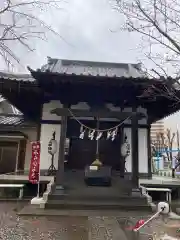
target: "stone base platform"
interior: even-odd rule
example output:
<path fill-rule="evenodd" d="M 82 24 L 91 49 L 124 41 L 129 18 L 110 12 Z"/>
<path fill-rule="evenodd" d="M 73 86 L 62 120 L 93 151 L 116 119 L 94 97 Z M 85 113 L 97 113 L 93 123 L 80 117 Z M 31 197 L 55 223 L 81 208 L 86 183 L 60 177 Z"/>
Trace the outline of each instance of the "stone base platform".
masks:
<path fill-rule="evenodd" d="M 48 209 L 56 209 L 77 210 L 104 210 L 137 211 L 147 211 L 151 212 L 152 210 L 150 206 L 148 206 L 147 199 L 143 196 L 122 195 L 121 193 L 111 191 L 110 189 L 106 188 L 99 188 L 97 189 L 93 187 L 90 188 L 92 189 L 87 189 L 87 191 L 81 193 L 77 192 L 76 194 L 71 193 L 71 191 L 68 192 L 63 194 L 54 194 L 50 195 L 46 204 L 45 203 L 45 208 Z"/>
<path fill-rule="evenodd" d="M 64 184 L 63 188 L 60 186 L 54 186 L 52 193 L 48 196 L 48 200 L 45 206 L 46 209 L 50 209 L 82 210 L 104 210 L 137 211 L 151 211 L 151 207 L 148 205 L 146 197 L 141 195 L 140 191 L 135 192 L 132 188 L 132 182 L 126 179 L 122 179 L 118 176 L 112 176 L 112 185 L 108 187 L 106 186 L 87 186 L 84 181 L 84 175 L 80 172 L 71 172 L 68 179 L 68 174 L 65 175 Z"/>
<path fill-rule="evenodd" d="M 130 211 L 147 211 L 152 212 L 152 210 L 150 206 L 149 207 L 145 201 L 138 200 L 135 203 L 133 199 L 129 200 L 125 200 L 117 202 L 113 201 L 115 202 L 107 201 L 108 202 L 85 201 L 70 201 L 64 200 L 58 201 L 60 200 L 54 200 L 48 201 L 48 202 L 45 206 L 46 209 L 55 209 L 78 210 L 111 210 Z"/>
<path fill-rule="evenodd" d="M 86 216 L 84 217 L 91 216 L 119 216 L 123 218 L 130 217 L 134 216 L 139 218 L 143 216 L 150 216 L 152 213 L 148 211 L 143 211 L 141 212 L 137 211 L 111 210 L 79 210 L 59 209 L 41 209 L 37 206 L 33 205 L 28 205 L 26 206 L 18 212 L 18 215 L 23 216 L 78 216 Z"/>

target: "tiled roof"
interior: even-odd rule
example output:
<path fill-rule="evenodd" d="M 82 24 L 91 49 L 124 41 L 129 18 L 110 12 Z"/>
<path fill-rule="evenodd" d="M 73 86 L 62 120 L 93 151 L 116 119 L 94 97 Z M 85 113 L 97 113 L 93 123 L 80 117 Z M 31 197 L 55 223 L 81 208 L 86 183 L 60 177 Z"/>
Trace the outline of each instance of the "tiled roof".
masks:
<path fill-rule="evenodd" d="M 6 115 L 8 114 L 23 115 L 18 109 L 8 102 L 8 100 L 6 100 L 0 93 L 0 112 Z"/>
<path fill-rule="evenodd" d="M 23 114 L 17 109 L 12 105 L 5 99 L 4 99 L 2 95 L 0 95 L 0 97 L 2 100 L 0 103 L 0 125 L 17 125 L 21 124 L 24 120 Z"/>
<path fill-rule="evenodd" d="M 1 71 L 0 74 L 0 78 L 11 80 L 21 81 L 28 82 L 35 82 L 35 79 L 30 75 L 32 74 L 14 74 L 16 73 L 5 72 Z"/>
<path fill-rule="evenodd" d="M 0 103 L 5 101 L 6 100 L 0 93 Z"/>
<path fill-rule="evenodd" d="M 0 116 L 0 125 L 19 125 L 24 121 L 23 118 L 18 117 L 14 117 Z"/>
<path fill-rule="evenodd" d="M 49 57 L 48 58 L 48 63 L 41 68 L 40 70 L 43 72 L 50 71 L 50 72 L 63 74 L 70 75 L 76 75 L 93 76 L 120 77 L 118 78 L 123 77 L 130 78 L 128 77 L 136 78 L 145 77 L 145 73 L 143 72 L 142 72 L 140 64 L 115 63 L 102 62 L 82 61 L 65 60 L 57 59 L 53 59 Z"/>

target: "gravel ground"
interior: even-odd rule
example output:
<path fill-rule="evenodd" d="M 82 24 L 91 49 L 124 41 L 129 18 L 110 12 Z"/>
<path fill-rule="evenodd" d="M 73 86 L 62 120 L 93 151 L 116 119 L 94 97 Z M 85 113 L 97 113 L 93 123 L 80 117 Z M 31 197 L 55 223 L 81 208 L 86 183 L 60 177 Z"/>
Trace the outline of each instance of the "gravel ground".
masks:
<path fill-rule="evenodd" d="M 41 217 L 37 218 L 23 217 L 18 217 L 16 214 L 17 203 L 0 203 L 0 239 L 7 240 L 42 240 L 40 239 L 49 240 L 103 240 L 125 240 L 127 239 L 124 233 L 120 227 L 117 217 L 98 217 L 93 216 L 85 217 Z M 166 232 L 166 227 L 164 227 L 164 222 L 159 218 L 152 223 L 143 230 L 147 233 L 157 232 L 159 236 L 159 232 Z M 135 222 L 142 217 L 135 217 L 137 218 L 132 218 L 132 222 Z M 148 235 L 140 239 L 152 239 Z M 172 223 L 180 226 L 180 222 L 177 221 Z M 169 221 L 167 225 L 172 225 Z M 177 230 L 176 227 L 173 228 Z"/>

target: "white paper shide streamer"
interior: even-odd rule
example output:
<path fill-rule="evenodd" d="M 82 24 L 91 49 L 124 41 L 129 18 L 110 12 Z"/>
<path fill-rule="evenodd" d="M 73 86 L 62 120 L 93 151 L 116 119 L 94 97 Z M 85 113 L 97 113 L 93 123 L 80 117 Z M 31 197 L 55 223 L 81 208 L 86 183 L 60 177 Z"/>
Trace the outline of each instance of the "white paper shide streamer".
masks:
<path fill-rule="evenodd" d="M 82 139 L 84 139 L 85 131 L 85 129 L 82 125 L 80 129 L 80 134 L 79 138 Z"/>
<path fill-rule="evenodd" d="M 95 135 L 95 130 L 89 130 L 88 137 L 90 140 L 93 140 Z"/>

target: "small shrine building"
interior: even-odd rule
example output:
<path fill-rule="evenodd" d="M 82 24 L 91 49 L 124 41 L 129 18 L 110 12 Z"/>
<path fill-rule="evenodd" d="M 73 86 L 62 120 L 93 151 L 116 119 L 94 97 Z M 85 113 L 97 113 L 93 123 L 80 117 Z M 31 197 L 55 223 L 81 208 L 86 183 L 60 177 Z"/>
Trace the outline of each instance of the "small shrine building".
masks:
<path fill-rule="evenodd" d="M 157 89 L 163 89 L 173 79 L 155 78 L 150 79 L 143 73 L 139 64 L 108 63 L 64 60 L 48 58 L 48 62 L 41 69 L 35 70 L 29 68 L 31 77 L 19 80 L 14 74 L 14 79 L 5 77 L 0 77 L 0 92 L 6 99 L 23 113 L 25 117 L 32 120 L 38 125 L 37 136 L 37 140 L 41 140 L 41 155 L 40 166 L 42 170 L 47 170 L 51 163 L 51 157 L 48 153 L 48 144 L 54 132 L 58 144 L 57 151 L 54 156 L 54 166 L 56 170 L 56 189 L 60 188 L 64 183 L 65 169 L 72 170 L 84 171 L 87 166 L 91 166 L 96 159 L 103 165 L 111 167 L 112 171 L 119 172 L 122 178 L 126 175 L 131 176 L 132 188 L 139 189 L 139 177 L 148 178 L 152 178 L 151 163 L 150 132 L 150 127 L 152 123 L 173 113 L 180 109 L 180 104 L 174 100 L 157 93 Z M 127 142 L 128 150 L 124 165 L 124 156 L 122 147 Z M 174 89 L 174 94 L 180 98 L 180 91 Z M 67 155 L 65 149 L 67 147 Z"/>

